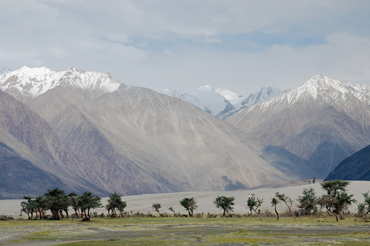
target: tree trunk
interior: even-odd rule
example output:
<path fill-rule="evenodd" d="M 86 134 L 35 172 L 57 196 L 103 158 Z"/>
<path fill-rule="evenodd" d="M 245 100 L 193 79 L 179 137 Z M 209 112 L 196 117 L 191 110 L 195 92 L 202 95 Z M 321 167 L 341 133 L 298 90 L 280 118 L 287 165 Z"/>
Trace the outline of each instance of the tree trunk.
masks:
<path fill-rule="evenodd" d="M 327 207 L 326 211 L 327 209 L 328 214 L 336 216 L 335 217 L 337 222 L 338 222 L 339 219 L 337 214 L 333 212 L 331 212 Z"/>
<path fill-rule="evenodd" d="M 260 212 L 256 211 L 258 210 L 256 208 L 254 211 L 257 215 L 258 213 L 258 215 L 260 219 L 261 220 L 262 220 Z"/>
<path fill-rule="evenodd" d="M 276 208 L 276 204 L 275 206 L 275 212 L 277 216 L 277 221 L 279 221 L 279 215 Z"/>
<path fill-rule="evenodd" d="M 193 215 L 192 211 L 190 210 L 188 210 L 189 216 L 190 217 L 194 216 Z"/>
<path fill-rule="evenodd" d="M 296 220 L 295 216 L 292 211 L 290 207 L 288 206 L 289 211 L 294 219 L 295 220 Z"/>

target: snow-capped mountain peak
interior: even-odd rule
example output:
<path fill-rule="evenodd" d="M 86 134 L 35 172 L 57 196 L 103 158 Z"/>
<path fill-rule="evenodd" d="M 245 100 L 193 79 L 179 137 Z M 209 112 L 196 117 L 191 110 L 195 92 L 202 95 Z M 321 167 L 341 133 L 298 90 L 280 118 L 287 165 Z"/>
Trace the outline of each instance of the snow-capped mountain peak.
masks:
<path fill-rule="evenodd" d="M 58 72 L 45 67 L 31 68 L 25 66 L 17 70 L 8 72 L 0 78 L 0 89 L 14 96 L 19 100 L 24 102 L 29 101 L 36 97 L 37 97 L 58 86 L 71 86 L 87 90 L 99 90 L 105 93 L 112 92 L 118 89 L 120 82 L 115 79 L 108 73 L 90 72 L 83 71 L 72 67 L 66 71 L 62 71 Z"/>
<path fill-rule="evenodd" d="M 356 84 L 342 82 L 336 79 L 332 79 L 321 75 L 317 75 L 307 80 L 304 84 L 281 95 L 269 101 L 250 107 L 247 111 L 253 110 L 253 107 L 261 107 L 262 109 L 273 108 L 274 111 L 279 111 L 300 101 L 307 101 L 313 103 L 318 100 L 333 106 L 341 110 L 345 109 L 349 111 L 354 100 L 349 100 L 350 98 L 354 99 L 355 98 L 365 105 L 370 105 L 370 86 L 365 84 L 360 85 Z M 350 115 L 355 112 L 351 112 Z"/>
<path fill-rule="evenodd" d="M 326 101 L 333 100 L 338 101 L 342 101 L 351 94 L 361 101 L 366 100 L 364 96 L 370 93 L 370 86 L 365 84 L 361 85 L 354 84 L 346 82 L 342 82 L 336 79 L 333 79 L 319 75 L 313 77 L 301 86 L 291 91 L 290 95 L 292 102 L 293 102 L 300 97 L 306 94 L 311 95 L 315 100 L 319 95 Z"/>
<path fill-rule="evenodd" d="M 121 83 L 114 78 L 108 73 L 92 72 L 85 71 L 77 69 L 73 67 L 66 71 L 62 78 L 62 80 L 66 82 L 75 87 L 80 88 L 86 90 L 102 90 L 106 92 L 111 92 L 116 91 Z"/>

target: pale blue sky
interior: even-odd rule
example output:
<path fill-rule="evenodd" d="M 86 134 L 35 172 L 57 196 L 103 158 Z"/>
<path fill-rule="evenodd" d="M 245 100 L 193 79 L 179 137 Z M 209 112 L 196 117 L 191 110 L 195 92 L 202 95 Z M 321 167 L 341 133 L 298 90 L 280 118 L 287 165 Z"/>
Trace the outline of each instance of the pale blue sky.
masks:
<path fill-rule="evenodd" d="M 55 70 L 65 70 L 72 66 L 83 70 L 108 72 L 125 84 L 143 86 L 158 90 L 169 87 L 190 92 L 203 85 L 209 84 L 215 89 L 220 87 L 234 91 L 244 95 L 258 90 L 263 86 L 271 86 L 283 89 L 293 88 L 300 85 L 314 75 L 320 74 L 348 82 L 370 84 L 370 1 L 353 1 L 343 0 L 323 1 L 271 0 L 257 1 L 235 0 L 134 0 L 130 1 L 60 0 L 0 0 L 0 67 L 17 69 L 24 65 L 31 67 L 45 66 Z"/>

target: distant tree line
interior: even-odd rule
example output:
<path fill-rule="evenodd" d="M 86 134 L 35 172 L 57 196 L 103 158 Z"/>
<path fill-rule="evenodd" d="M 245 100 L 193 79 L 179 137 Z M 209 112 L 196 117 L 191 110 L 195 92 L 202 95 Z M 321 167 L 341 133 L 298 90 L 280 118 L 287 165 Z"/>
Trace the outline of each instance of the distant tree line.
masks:
<path fill-rule="evenodd" d="M 67 195 L 64 191 L 58 188 L 54 188 L 56 189 L 50 190 L 42 196 L 40 196 L 33 198 L 29 196 L 25 196 L 23 197 L 26 201 L 21 202 L 21 212 L 24 212 L 28 215 L 29 219 L 37 218 L 41 219 L 45 219 L 45 211 L 50 210 L 51 214 L 51 219 L 60 220 L 64 218 L 63 212 L 65 213 L 65 217 L 69 218 L 68 208 L 72 207 L 75 212 L 76 217 L 80 217 L 84 220 L 90 220 L 90 210 L 98 208 L 102 206 L 101 201 L 101 197 L 94 195 L 90 192 L 85 192 L 79 196 L 73 192 Z"/>
<path fill-rule="evenodd" d="M 34 197 L 24 196 L 25 201 L 21 201 L 21 211 L 27 214 L 29 219 L 43 219 L 48 218 L 58 220 L 69 217 L 68 209 L 71 207 L 74 211 L 74 217 L 80 218 L 85 221 L 91 219 L 90 210 L 102 207 L 101 197 L 94 195 L 90 192 L 84 192 L 81 196 L 74 193 L 67 194 L 62 190 L 56 188 L 49 191 L 42 196 Z M 340 219 L 344 219 L 344 211 L 352 204 L 357 202 L 352 195 L 348 194 L 346 188 L 349 184 L 349 181 L 337 180 L 322 182 L 321 187 L 326 192 L 322 196 L 317 197 L 313 188 L 303 190 L 302 196 L 298 196 L 298 210 L 293 211 L 293 206 L 294 202 L 289 196 L 276 192 L 275 196 L 271 199 L 271 204 L 275 211 L 277 220 L 279 220 L 279 214 L 277 210 L 277 205 L 281 203 L 285 204 L 291 216 L 296 220 L 296 215 L 310 215 L 317 214 L 323 207 L 327 213 L 335 217 L 336 221 Z M 109 195 L 108 201 L 105 207 L 110 217 L 123 217 L 127 212 L 124 211 L 127 206 L 126 202 L 122 200 L 122 196 L 116 193 Z M 235 197 L 218 196 L 214 201 L 215 206 L 222 211 L 222 216 L 226 216 L 233 211 L 235 203 Z M 254 212 L 261 218 L 261 212 L 260 208 L 265 200 L 253 197 L 248 199 L 246 208 L 250 211 L 249 217 Z M 195 198 L 192 197 L 188 198 L 183 198 L 179 203 L 189 214 L 184 216 L 194 217 L 194 212 L 198 207 Z M 370 212 L 370 197 L 369 192 L 363 194 L 364 202 L 358 205 L 358 213 L 362 218 Z M 160 211 L 162 205 L 158 203 L 153 203 L 152 207 L 160 216 L 164 216 Z M 51 216 L 46 217 L 45 212 L 50 210 Z M 176 214 L 174 209 L 171 206 L 168 210 Z"/>

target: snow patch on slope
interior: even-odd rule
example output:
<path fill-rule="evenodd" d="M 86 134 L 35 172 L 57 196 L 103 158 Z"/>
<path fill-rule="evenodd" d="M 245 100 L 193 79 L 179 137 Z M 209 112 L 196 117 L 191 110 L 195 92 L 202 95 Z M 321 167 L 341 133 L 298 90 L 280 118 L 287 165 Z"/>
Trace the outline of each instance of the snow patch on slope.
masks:
<path fill-rule="evenodd" d="M 169 96 L 181 99 L 192 104 L 198 108 L 210 114 L 212 113 L 208 108 L 199 101 L 195 95 L 169 88 L 168 88 L 164 90 L 164 94 L 165 94 Z"/>
<path fill-rule="evenodd" d="M 213 115 L 220 116 L 222 117 L 222 115 L 234 109 L 234 108 L 230 102 L 224 97 L 215 91 L 213 89 L 210 85 L 205 85 L 207 86 L 203 86 L 199 87 L 195 94 L 195 95 L 201 102 L 204 105 L 211 111 Z"/>

